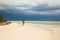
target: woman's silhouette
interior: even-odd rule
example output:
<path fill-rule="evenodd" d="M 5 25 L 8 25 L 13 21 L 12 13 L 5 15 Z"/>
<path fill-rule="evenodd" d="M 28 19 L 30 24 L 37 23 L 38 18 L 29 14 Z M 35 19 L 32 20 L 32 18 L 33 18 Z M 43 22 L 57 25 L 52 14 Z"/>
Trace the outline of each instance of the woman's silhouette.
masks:
<path fill-rule="evenodd" d="M 22 25 L 24 26 L 24 22 L 25 23 L 23 19 L 22 21 Z"/>

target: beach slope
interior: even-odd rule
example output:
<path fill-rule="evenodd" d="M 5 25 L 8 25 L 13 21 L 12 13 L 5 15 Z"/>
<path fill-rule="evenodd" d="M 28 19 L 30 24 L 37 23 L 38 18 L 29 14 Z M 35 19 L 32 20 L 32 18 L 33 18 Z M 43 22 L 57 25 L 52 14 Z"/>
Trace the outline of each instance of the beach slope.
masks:
<path fill-rule="evenodd" d="M 0 26 L 0 40 L 57 40 L 58 39 L 59 40 L 60 40 L 58 37 L 60 37 L 60 36 L 57 35 L 58 33 L 60 35 L 59 32 L 56 31 L 60 30 L 59 28 L 58 30 L 55 28 L 48 28 L 46 27 L 47 25 L 42 24 L 44 25 L 39 24 L 35 24 L 27 23 L 23 26 L 21 24 L 15 23 L 14 22 L 9 25 L 4 26 Z M 49 24 L 48 26 L 50 26 Z M 52 26 L 52 25 L 51 24 L 51 26 Z M 56 39 L 55 39 L 55 38 L 56 38 Z"/>

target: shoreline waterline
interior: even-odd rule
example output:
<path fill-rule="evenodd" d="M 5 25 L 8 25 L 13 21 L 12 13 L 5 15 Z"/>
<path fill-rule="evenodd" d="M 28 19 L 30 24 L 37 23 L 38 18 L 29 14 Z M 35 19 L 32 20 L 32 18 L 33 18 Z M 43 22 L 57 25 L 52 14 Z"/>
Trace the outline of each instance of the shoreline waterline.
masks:
<path fill-rule="evenodd" d="M 25 23 L 29 23 L 38 24 L 42 24 L 53 25 L 60 25 L 60 21 L 25 21 Z M 10 22 L 14 22 L 19 23 L 23 21 L 17 21 L 19 20 L 15 21 L 8 21 Z"/>

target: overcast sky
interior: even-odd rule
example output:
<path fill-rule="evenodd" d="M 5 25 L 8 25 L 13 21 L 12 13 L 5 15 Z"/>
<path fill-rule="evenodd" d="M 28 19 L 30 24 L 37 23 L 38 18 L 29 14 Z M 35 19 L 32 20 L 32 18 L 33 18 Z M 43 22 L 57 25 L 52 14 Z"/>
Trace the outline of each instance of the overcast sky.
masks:
<path fill-rule="evenodd" d="M 29 14 L 36 14 L 49 15 L 55 15 L 59 14 L 60 16 L 60 0 L 0 0 L 0 10 L 9 9 L 10 8 L 14 8 L 18 10 L 20 10 L 24 12 L 27 12 Z"/>

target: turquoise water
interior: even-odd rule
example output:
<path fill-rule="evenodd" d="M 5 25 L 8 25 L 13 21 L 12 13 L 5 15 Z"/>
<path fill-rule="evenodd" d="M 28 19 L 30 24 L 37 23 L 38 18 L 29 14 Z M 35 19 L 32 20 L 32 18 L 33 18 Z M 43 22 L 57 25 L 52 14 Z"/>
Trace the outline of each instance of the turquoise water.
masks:
<path fill-rule="evenodd" d="M 54 25 L 60 25 L 60 21 L 24 21 L 27 23 L 32 23 L 39 24 L 43 24 Z M 12 22 L 20 23 L 22 21 L 9 21 Z"/>

